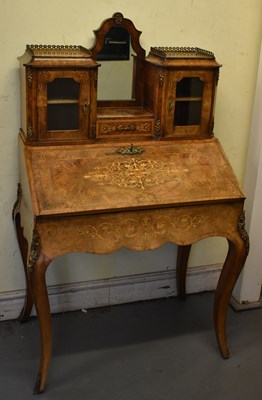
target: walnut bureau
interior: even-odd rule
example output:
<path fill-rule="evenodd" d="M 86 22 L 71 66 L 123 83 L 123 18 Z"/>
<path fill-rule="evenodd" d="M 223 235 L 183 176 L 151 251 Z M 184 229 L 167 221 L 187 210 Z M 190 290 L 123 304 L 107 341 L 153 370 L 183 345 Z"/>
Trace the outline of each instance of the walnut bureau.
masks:
<path fill-rule="evenodd" d="M 228 239 L 229 247 L 216 290 L 214 306 L 214 323 L 218 344 L 223 358 L 229 358 L 226 333 L 226 314 L 231 293 L 244 264 L 249 247 L 244 218 L 244 195 L 219 142 L 213 135 L 213 110 L 219 67 L 212 53 L 196 48 L 152 48 L 147 58 L 139 42 L 140 32 L 120 13 L 116 13 L 95 32 L 96 40 L 92 49 L 88 50 L 80 46 L 28 46 L 25 55 L 21 58 L 22 112 L 22 126 L 19 137 L 20 179 L 13 215 L 25 271 L 27 286 L 25 302 L 21 315 L 21 322 L 28 320 L 34 303 L 39 321 L 41 336 L 41 357 L 39 371 L 35 386 L 35 393 L 41 393 L 45 388 L 52 347 L 51 318 L 45 276 L 49 264 L 58 256 L 71 252 L 107 254 L 123 247 L 135 250 L 152 250 L 170 241 L 178 245 L 177 268 L 178 293 L 184 298 L 186 294 L 185 283 L 187 263 L 191 245 L 204 238 L 219 236 Z M 132 81 L 130 98 L 101 100 L 97 97 L 100 76 L 99 65 L 106 61 L 130 61 L 130 47 L 135 54 L 132 60 Z M 125 32 L 124 39 L 118 39 Z"/>

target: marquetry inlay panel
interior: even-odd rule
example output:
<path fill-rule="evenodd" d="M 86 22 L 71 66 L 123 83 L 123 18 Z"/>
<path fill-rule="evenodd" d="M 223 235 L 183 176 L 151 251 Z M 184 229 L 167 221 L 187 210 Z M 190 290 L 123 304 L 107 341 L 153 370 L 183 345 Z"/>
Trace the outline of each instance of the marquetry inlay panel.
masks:
<path fill-rule="evenodd" d="M 104 121 L 98 121 L 97 126 L 97 136 L 125 135 L 126 134 L 153 134 L 153 120 L 148 120 L 136 121 L 128 120 L 119 122 Z"/>
<path fill-rule="evenodd" d="M 55 257 L 70 251 L 74 245 L 74 251 L 101 254 L 106 254 L 124 247 L 135 250 L 148 250 L 156 248 L 168 242 L 184 245 L 212 236 L 223 236 L 233 240 L 237 235 L 236 230 L 242 205 L 229 204 L 226 208 L 224 204 L 167 208 L 160 210 L 152 210 L 132 211 L 113 213 L 59 218 L 58 220 L 40 219 L 37 225 L 37 229 L 41 237 L 41 244 L 43 252 L 51 258 Z M 220 223 L 223 218 L 223 224 Z"/>
<path fill-rule="evenodd" d="M 184 204 L 187 198 L 192 202 L 220 201 L 222 199 L 232 199 L 243 196 L 220 147 L 217 140 L 213 139 L 208 141 L 182 142 L 178 144 L 163 142 L 156 147 L 145 142 L 138 143 L 144 150 L 141 154 L 129 155 L 122 155 L 118 153 L 120 143 L 108 145 L 102 148 L 96 145 L 76 146 L 69 151 L 67 146 L 54 147 L 46 149 L 31 147 L 27 149 L 30 173 L 34 175 L 35 186 L 33 190 L 36 199 L 35 206 L 38 207 L 37 214 L 46 215 L 53 213 L 92 212 L 102 210 L 120 210 L 134 208 L 153 207 L 161 202 L 168 207 L 174 204 Z M 157 153 L 161 150 L 161 156 Z"/>
<path fill-rule="evenodd" d="M 111 185 L 123 188 L 139 188 L 143 190 L 157 186 L 166 182 L 172 178 L 174 181 L 178 182 L 182 180 L 189 169 L 178 166 L 174 163 L 163 163 L 150 159 L 143 159 L 130 158 L 132 159 L 116 161 L 104 167 L 96 167 L 83 177 L 90 182 L 94 182 L 101 186 L 107 185 Z"/>

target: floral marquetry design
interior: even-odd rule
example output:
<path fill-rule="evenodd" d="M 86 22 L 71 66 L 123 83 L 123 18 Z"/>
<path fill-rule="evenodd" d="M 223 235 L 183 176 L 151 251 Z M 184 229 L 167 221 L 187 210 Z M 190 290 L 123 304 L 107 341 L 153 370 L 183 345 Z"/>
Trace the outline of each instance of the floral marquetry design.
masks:
<path fill-rule="evenodd" d="M 140 188 L 144 190 L 149 187 L 153 187 L 159 184 L 161 184 L 169 180 L 171 175 L 175 181 L 180 182 L 184 177 L 188 171 L 186 168 L 180 167 L 173 163 L 168 164 L 149 159 L 147 160 L 139 160 L 132 158 L 131 160 L 125 161 L 116 161 L 105 167 L 96 167 L 83 177 L 89 181 L 98 183 L 100 185 L 111 185 L 121 187 Z"/>
<path fill-rule="evenodd" d="M 152 123 L 146 122 L 144 123 L 137 123 L 133 124 L 129 123 L 120 123 L 122 124 L 116 123 L 105 123 L 101 124 L 100 133 L 102 135 L 120 134 L 124 134 L 128 132 L 131 133 L 143 133 L 150 132 L 152 129 Z"/>
<path fill-rule="evenodd" d="M 179 216 L 160 214 L 154 214 L 142 216 L 139 219 L 135 218 L 128 218 L 124 217 L 122 220 L 113 222 L 112 220 L 108 222 L 104 221 L 93 224 L 88 224 L 79 232 L 82 237 L 98 240 L 102 240 L 111 242 L 121 241 L 124 237 L 129 239 L 152 237 L 156 238 L 170 234 L 174 230 L 177 232 L 185 232 L 194 229 L 198 229 L 201 225 L 205 225 L 207 221 L 207 217 L 200 215 L 193 216 L 188 214 Z"/>

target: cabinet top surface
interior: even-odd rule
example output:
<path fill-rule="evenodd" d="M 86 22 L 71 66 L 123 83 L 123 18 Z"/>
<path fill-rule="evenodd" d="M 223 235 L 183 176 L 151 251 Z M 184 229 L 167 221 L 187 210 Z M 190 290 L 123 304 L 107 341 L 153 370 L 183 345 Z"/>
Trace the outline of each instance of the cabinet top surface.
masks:
<path fill-rule="evenodd" d="M 238 200 L 244 199 L 244 195 L 217 139 L 204 140 L 206 141 L 152 142 L 139 142 L 139 148 L 145 150 L 140 154 L 122 155 L 116 151 L 121 147 L 120 143 L 83 145 L 42 147 L 35 147 L 25 146 L 25 155 L 28 174 L 35 215 L 49 216 L 69 214 L 103 212 L 138 209 L 154 208 Z M 122 143 L 122 148 L 126 148 L 126 143 Z"/>

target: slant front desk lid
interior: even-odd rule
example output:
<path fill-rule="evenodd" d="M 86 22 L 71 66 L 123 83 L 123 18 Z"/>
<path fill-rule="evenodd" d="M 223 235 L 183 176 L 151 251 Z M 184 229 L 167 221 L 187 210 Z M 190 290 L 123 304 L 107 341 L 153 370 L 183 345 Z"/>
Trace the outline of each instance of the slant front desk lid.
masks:
<path fill-rule="evenodd" d="M 128 148 L 127 143 L 95 144 L 66 146 L 36 147 L 25 146 L 25 155 L 35 215 L 45 216 L 84 213 L 106 212 L 144 208 L 169 207 L 190 204 L 209 203 L 244 199 L 244 195 L 217 139 L 209 139 L 204 141 L 154 142 L 139 142 L 136 147 L 132 145 Z"/>

